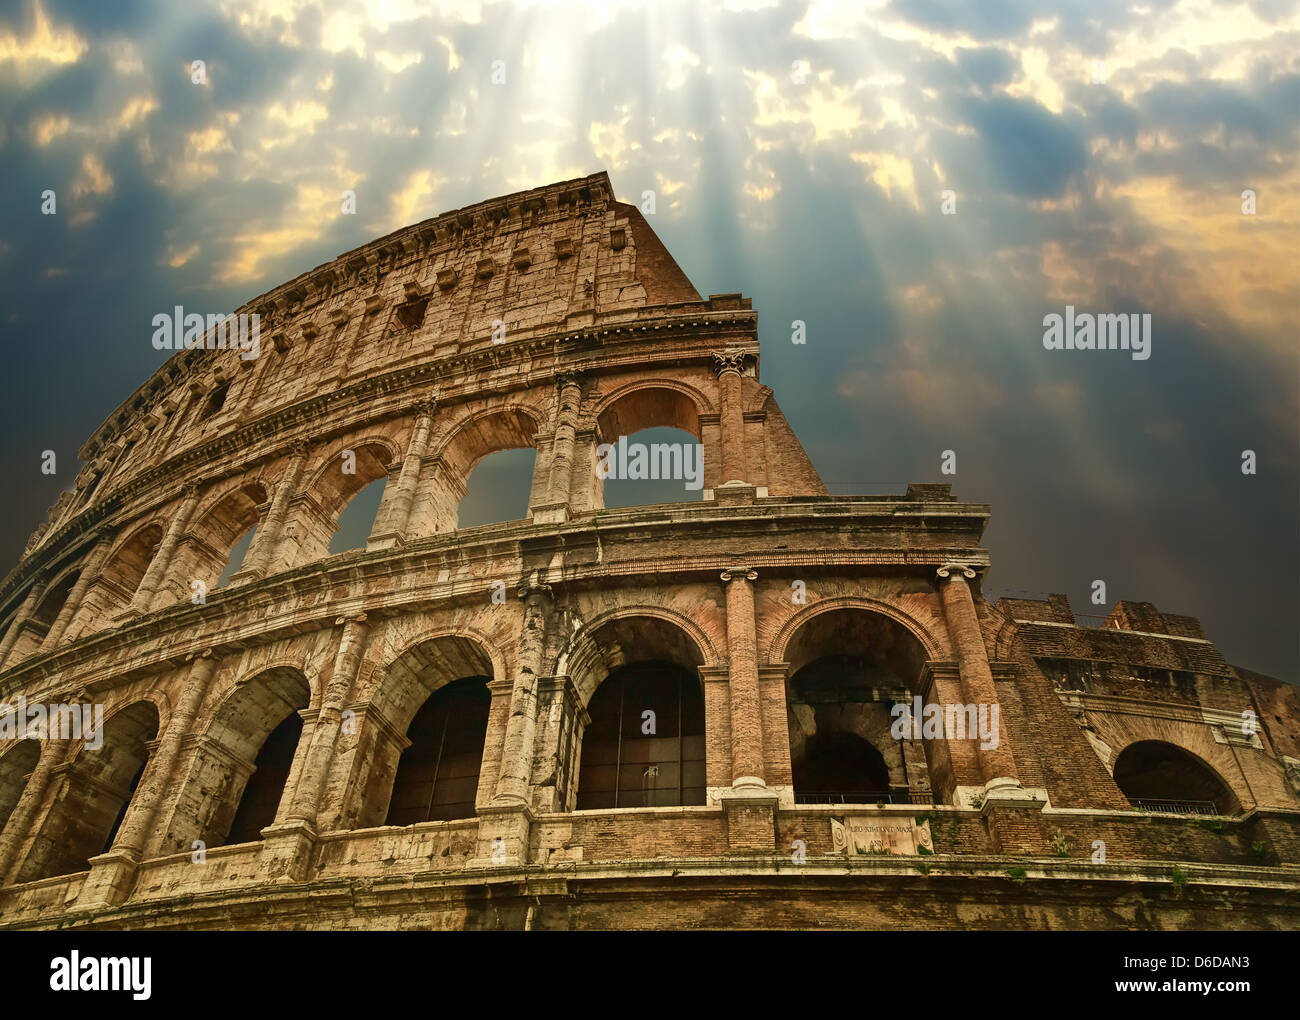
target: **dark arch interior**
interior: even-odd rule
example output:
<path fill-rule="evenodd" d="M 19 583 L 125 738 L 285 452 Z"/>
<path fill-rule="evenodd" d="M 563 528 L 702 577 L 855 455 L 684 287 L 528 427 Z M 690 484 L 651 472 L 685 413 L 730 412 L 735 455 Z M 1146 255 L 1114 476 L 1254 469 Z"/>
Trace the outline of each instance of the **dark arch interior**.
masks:
<path fill-rule="evenodd" d="M 1130 801 L 1153 810 L 1192 810 L 1199 805 L 1211 805 L 1218 814 L 1231 814 L 1239 810 L 1239 805 L 1228 787 L 1211 768 L 1195 756 L 1171 744 L 1159 741 L 1141 741 L 1127 747 L 1116 759 L 1114 771 L 1115 782 Z"/>
<path fill-rule="evenodd" d="M 426 821 L 473 818 L 491 697 L 486 685 L 489 677 L 475 676 L 459 679 L 443 686 L 425 701 L 414 717 L 406 734 L 412 743 L 403 751 L 399 762 L 386 823 L 390 825 L 409 825 Z"/>
<path fill-rule="evenodd" d="M 790 742 L 791 772 L 796 802 L 820 803 L 928 802 L 943 791 L 952 774 L 934 766 L 937 760 L 942 766 L 943 752 L 926 746 L 905 748 L 893 729 L 892 705 L 914 687 L 927 656 L 918 639 L 903 626 L 885 615 L 856 607 L 846 607 L 817 614 L 801 626 L 786 644 L 784 655 L 791 666 L 787 685 L 787 726 Z"/>
<path fill-rule="evenodd" d="M 671 662 L 653 661 L 624 665 L 611 672 L 593 696 L 587 710 L 591 721 L 584 736 L 577 799 L 578 810 L 621 807 L 679 806 L 706 803 L 704 706 L 699 681 L 685 669 Z"/>
<path fill-rule="evenodd" d="M 35 739 L 22 739 L 0 758 L 0 833 L 20 800 L 26 784 L 27 778 L 35 768 L 39 758 L 40 748 Z"/>
<path fill-rule="evenodd" d="M 881 753 L 868 741 L 854 733 L 842 731 L 817 732 L 807 740 L 802 757 L 792 764 L 793 781 L 803 800 L 812 801 L 837 799 L 841 794 L 849 801 L 857 796 L 887 793 L 890 785 L 888 769 Z"/>
<path fill-rule="evenodd" d="M 302 718 L 296 710 L 288 714 L 266 738 L 255 760 L 255 770 L 246 784 L 236 813 L 225 841 L 228 846 L 261 840 L 261 830 L 274 822 L 281 798 L 285 789 L 302 729 Z"/>

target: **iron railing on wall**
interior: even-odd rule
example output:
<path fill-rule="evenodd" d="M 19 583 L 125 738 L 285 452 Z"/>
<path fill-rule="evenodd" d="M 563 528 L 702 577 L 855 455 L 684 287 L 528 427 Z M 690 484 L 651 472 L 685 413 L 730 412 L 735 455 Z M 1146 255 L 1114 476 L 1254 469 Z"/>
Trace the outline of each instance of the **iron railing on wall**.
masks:
<path fill-rule="evenodd" d="M 806 791 L 795 790 L 795 800 L 796 804 L 919 804 L 930 805 L 934 803 L 933 794 L 929 792 L 891 791 L 873 792 Z"/>
<path fill-rule="evenodd" d="M 1171 800 L 1143 799 L 1131 799 L 1130 803 L 1139 810 L 1165 814 L 1190 815 L 1216 815 L 1220 813 L 1213 802 L 1200 800 Z"/>

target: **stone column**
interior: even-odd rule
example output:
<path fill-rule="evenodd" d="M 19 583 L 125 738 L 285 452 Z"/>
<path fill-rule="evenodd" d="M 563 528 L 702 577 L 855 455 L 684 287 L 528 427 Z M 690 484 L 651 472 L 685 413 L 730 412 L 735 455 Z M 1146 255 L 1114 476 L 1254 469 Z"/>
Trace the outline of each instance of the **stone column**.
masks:
<path fill-rule="evenodd" d="M 258 874 L 265 879 L 280 882 L 297 882 L 307 879 L 315 843 L 317 818 L 324 796 L 336 744 L 341 728 L 343 707 L 349 703 L 370 633 L 365 613 L 338 619 L 335 624 L 343 626 L 334 658 L 333 667 L 318 712 L 310 726 L 310 736 L 304 726 L 289 782 L 294 787 L 289 809 L 278 812 L 276 822 L 262 830 L 263 844 L 258 864 Z"/>
<path fill-rule="evenodd" d="M 284 476 L 276 487 L 267 514 L 258 527 L 240 570 L 231 576 L 231 582 L 236 584 L 266 576 L 275 570 L 275 558 L 291 501 L 297 491 L 310 451 L 310 445 L 303 441 L 297 441 L 292 445 Z"/>
<path fill-rule="evenodd" d="M 528 860 L 531 821 L 530 790 L 535 748 L 537 704 L 548 622 L 553 606 L 551 588 L 543 584 L 532 584 L 523 591 L 524 608 L 515 675 L 510 696 L 510 714 L 507 722 L 494 797 L 490 803 L 477 809 L 479 820 L 476 856 L 470 863 L 474 866 L 520 866 Z"/>
<path fill-rule="evenodd" d="M 560 389 L 558 410 L 553 442 L 551 467 L 546 501 L 548 505 L 561 504 L 567 510 L 570 501 L 575 452 L 575 437 L 582 396 L 581 380 L 577 374 L 565 374 L 557 377 Z"/>
<path fill-rule="evenodd" d="M 552 605 L 551 589 L 545 585 L 535 585 L 523 592 L 524 606 L 523 619 L 519 642 L 517 667 L 511 695 L 510 716 L 507 726 L 494 802 L 500 804 L 527 804 L 533 761 L 538 684 L 541 673 L 547 621 Z"/>
<path fill-rule="evenodd" d="M 31 617 L 44 594 L 47 584 L 47 579 L 38 578 L 33 584 L 26 597 L 20 606 L 11 624 L 0 645 L 0 671 L 7 665 L 6 661 L 24 626 Z"/>
<path fill-rule="evenodd" d="M 82 565 L 78 579 L 69 594 L 62 609 L 51 626 L 42 645 L 43 651 L 54 648 L 81 606 L 87 589 L 98 575 L 104 564 L 115 538 L 114 534 L 105 534 L 92 550 Z"/>
<path fill-rule="evenodd" d="M 162 804 L 173 781 L 182 744 L 188 734 L 217 667 L 217 660 L 209 650 L 194 656 L 179 699 L 168 720 L 167 727 L 150 756 L 146 769 L 112 845 L 108 851 L 91 860 L 91 870 L 76 901 L 77 908 L 117 904 L 126 899 L 134 884 L 136 873 Z"/>
<path fill-rule="evenodd" d="M 28 779 L 18 802 L 0 835 L 0 885 L 6 884 L 11 872 L 16 872 L 21 863 L 18 859 L 22 846 L 30 831 L 33 822 L 47 795 L 51 770 L 63 760 L 67 750 L 67 741 L 46 739 L 41 742 L 40 754 L 36 766 Z"/>
<path fill-rule="evenodd" d="M 314 826 L 328 775 L 330 762 L 341 725 L 343 707 L 349 701 L 364 653 L 369 627 L 365 613 L 351 618 L 341 618 L 336 622 L 343 625 L 330 677 L 314 727 L 310 746 L 303 763 L 303 769 L 295 790 L 289 821 L 298 821 Z"/>
<path fill-rule="evenodd" d="M 744 482 L 747 473 L 744 446 L 744 431 L 741 374 L 746 355 L 732 352 L 713 353 L 715 369 L 719 379 L 721 413 L 720 418 L 721 446 L 721 483 Z"/>
<path fill-rule="evenodd" d="M 732 751 L 732 787 L 764 787 L 764 775 L 762 724 L 756 640 L 753 582 L 757 576 L 756 571 L 741 567 L 722 572 L 721 579 L 726 585 L 726 626 L 729 667 L 729 693 Z"/>
<path fill-rule="evenodd" d="M 992 707 L 999 704 L 984 642 L 968 580 L 975 578 L 977 572 L 964 564 L 950 563 L 937 569 L 947 627 L 958 658 L 962 692 L 967 704 Z M 981 778 L 986 786 L 1019 788 L 1020 784 L 1014 760 L 1007 738 L 1007 728 L 999 710 L 999 732 L 997 748 L 981 748 L 977 738 L 975 744 Z"/>
<path fill-rule="evenodd" d="M 431 399 L 419 405 L 414 428 L 391 499 L 386 498 L 387 509 L 377 515 L 376 523 L 367 543 L 367 549 L 389 548 L 404 543 L 412 505 L 419 480 L 436 407 L 436 399 Z"/>
<path fill-rule="evenodd" d="M 172 518 L 171 523 L 150 564 L 134 596 L 127 612 L 144 615 L 150 611 L 157 590 L 161 584 L 176 549 L 184 536 L 190 520 L 199 501 L 201 483 L 191 483 L 186 487 L 184 500 Z"/>

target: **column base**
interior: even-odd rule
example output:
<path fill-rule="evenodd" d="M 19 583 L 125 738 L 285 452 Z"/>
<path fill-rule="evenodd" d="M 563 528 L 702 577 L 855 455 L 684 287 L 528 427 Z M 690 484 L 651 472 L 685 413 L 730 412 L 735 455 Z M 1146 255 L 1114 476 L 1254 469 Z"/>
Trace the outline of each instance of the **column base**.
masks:
<path fill-rule="evenodd" d="M 732 480 L 722 484 L 711 490 L 713 499 L 718 505 L 740 505 L 753 503 L 758 495 L 757 489 L 754 485 L 738 480 Z"/>
<path fill-rule="evenodd" d="M 100 908 L 118 905 L 128 899 L 135 885 L 137 870 L 142 859 L 134 852 L 123 850 L 110 850 L 105 853 L 90 859 L 90 871 L 73 905 L 73 910 Z"/>
<path fill-rule="evenodd" d="M 565 523 L 569 518 L 568 503 L 555 503 L 538 505 L 530 509 L 530 515 L 534 524 L 544 524 Z"/>
<path fill-rule="evenodd" d="M 776 852 L 776 814 L 779 807 L 779 794 L 774 790 L 769 790 L 759 777 L 737 777 L 730 790 L 719 791 L 718 798 L 725 814 L 729 852 L 735 853 L 761 853 L 770 854 Z"/>
<path fill-rule="evenodd" d="M 378 534 L 373 534 L 368 538 L 365 548 L 368 552 L 400 547 L 405 544 L 405 536 L 398 531 L 386 531 Z"/>
<path fill-rule="evenodd" d="M 248 568 L 239 570 L 230 576 L 229 580 L 230 586 L 235 586 L 260 580 L 263 576 L 263 571 L 259 568 Z"/>
<path fill-rule="evenodd" d="M 313 825 L 303 820 L 291 820 L 285 823 L 271 825 L 261 831 L 263 842 L 257 865 L 259 875 L 269 881 L 285 884 L 301 882 L 308 879 L 313 861 L 317 833 Z"/>
<path fill-rule="evenodd" d="M 477 810 L 479 825 L 475 857 L 467 862 L 467 867 L 483 868 L 492 867 L 524 867 L 529 861 L 529 839 L 534 814 L 526 803 L 503 803 L 484 806 Z"/>

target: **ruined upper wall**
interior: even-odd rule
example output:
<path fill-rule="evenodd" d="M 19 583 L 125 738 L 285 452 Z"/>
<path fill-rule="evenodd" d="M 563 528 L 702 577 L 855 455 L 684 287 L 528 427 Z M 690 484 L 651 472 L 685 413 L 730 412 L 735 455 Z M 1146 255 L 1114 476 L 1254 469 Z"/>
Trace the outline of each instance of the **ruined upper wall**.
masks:
<path fill-rule="evenodd" d="M 151 467 L 289 406 L 358 381 L 469 352 L 644 316 L 654 307 L 667 316 L 710 310 L 635 205 L 616 202 L 607 174 L 602 173 L 482 202 L 409 226 L 342 255 L 244 304 L 234 314 L 259 317 L 257 352 L 201 348 L 177 351 L 100 426 L 79 452 L 85 463 L 71 492 L 63 494 L 27 551 L 90 503 Z M 213 331 L 203 338 L 209 346 L 218 343 Z"/>

